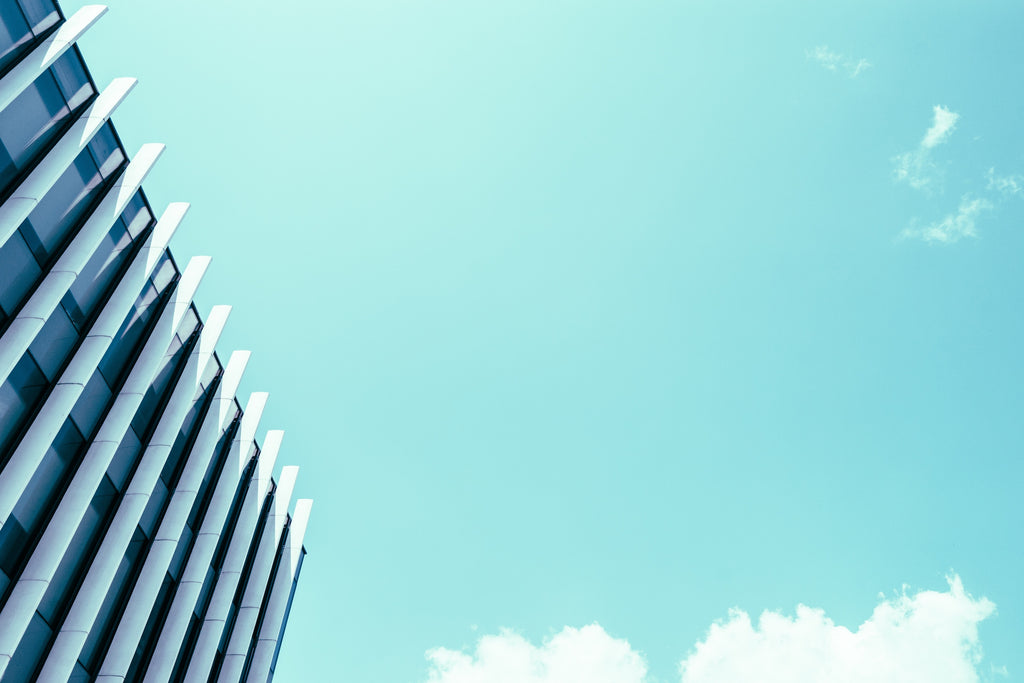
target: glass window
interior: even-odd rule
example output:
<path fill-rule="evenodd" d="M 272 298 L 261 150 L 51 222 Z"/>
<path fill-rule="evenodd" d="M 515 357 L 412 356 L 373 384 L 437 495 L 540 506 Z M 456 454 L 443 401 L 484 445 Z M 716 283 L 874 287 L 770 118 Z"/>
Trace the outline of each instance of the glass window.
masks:
<path fill-rule="evenodd" d="M 62 308 L 58 306 L 51 314 L 29 347 L 29 351 L 45 376 L 52 380 L 56 378 L 57 373 L 78 341 L 80 334 Z"/>
<path fill-rule="evenodd" d="M 38 612 L 33 617 L 26 631 L 4 673 L 3 683 L 27 683 L 33 679 L 33 674 L 44 654 L 52 634 L 52 630 Z"/>
<path fill-rule="evenodd" d="M 176 581 L 180 579 L 180 575 L 186 560 L 193 536 L 193 531 L 186 526 L 183 529 L 168 569 L 169 573 Z"/>
<path fill-rule="evenodd" d="M 40 532 L 38 525 L 44 517 L 44 513 L 60 499 L 62 492 L 61 484 L 78 455 L 84 442 L 83 438 L 70 420 L 66 420 L 56 438 L 47 451 L 40 465 L 22 494 L 12 514 L 31 537 Z"/>
<path fill-rule="evenodd" d="M 133 239 L 139 236 L 144 229 L 153 221 L 152 215 L 148 208 L 140 190 L 136 193 L 129 202 L 121 216 L 127 227 L 128 232 Z"/>
<path fill-rule="evenodd" d="M 119 615 L 118 605 L 120 597 L 133 586 L 132 578 L 134 565 L 138 562 L 146 543 L 146 538 L 136 529 L 126 553 L 119 565 L 113 581 L 78 659 L 87 665 L 88 669 L 94 670 L 98 668 L 104 652 L 102 645 L 104 641 L 103 635 Z"/>
<path fill-rule="evenodd" d="M 34 405 L 49 384 L 30 355 L 26 353 L 12 371 L 7 379 L 0 387 L 0 448 L 6 450 L 12 445 L 11 441 L 23 418 Z"/>
<path fill-rule="evenodd" d="M 41 270 L 24 240 L 19 232 L 15 232 L 0 249 L 0 307 L 2 311 L 1 320 L 12 314 L 14 310 L 26 297 L 41 274 Z"/>
<path fill-rule="evenodd" d="M 118 490 L 123 490 L 127 481 L 128 476 L 132 470 L 142 449 L 141 443 L 134 430 L 129 427 L 121 441 L 110 465 L 107 471 L 107 475 Z"/>
<path fill-rule="evenodd" d="M 71 412 L 71 417 L 83 434 L 91 438 L 112 397 L 111 391 L 102 375 L 97 371 L 92 374 L 81 395 Z"/>
<path fill-rule="evenodd" d="M 149 282 L 136 300 L 132 310 L 114 337 L 110 346 L 99 364 L 99 369 L 112 387 L 117 385 L 128 368 L 136 347 L 155 308 L 154 304 L 159 298 L 158 290 Z"/>
<path fill-rule="evenodd" d="M 59 16 L 53 2 L 46 0 L 19 0 L 23 10 L 34 32 L 38 35 L 45 30 L 59 21 Z"/>
<path fill-rule="evenodd" d="M 84 211 L 101 186 L 102 178 L 88 149 L 80 154 L 39 202 L 22 226 L 22 231 L 41 264 L 63 243 L 71 228 Z"/>
<path fill-rule="evenodd" d="M 105 477 L 93 497 L 74 535 L 67 551 L 64 555 L 40 603 L 39 612 L 49 621 L 53 621 L 61 607 L 75 595 L 79 584 L 79 576 L 85 572 L 90 564 L 94 546 L 106 528 L 106 522 L 115 505 L 118 493 Z"/>
<path fill-rule="evenodd" d="M 77 48 L 73 46 L 53 64 L 51 70 L 69 107 L 73 110 L 87 101 L 95 92 L 86 72 Z"/>
<path fill-rule="evenodd" d="M 108 178 L 118 170 L 125 159 L 125 156 L 118 143 L 112 125 L 108 122 L 95 136 L 88 147 L 101 174 L 104 178 Z"/>
<path fill-rule="evenodd" d="M 4 69 L 18 56 L 19 48 L 27 44 L 32 38 L 29 28 L 24 16 L 16 4 L 12 2 L 1 2 L 0 7 L 0 69 Z"/>
<path fill-rule="evenodd" d="M 72 320 L 80 329 L 94 312 L 99 302 L 122 268 L 130 253 L 131 238 L 125 228 L 123 220 L 119 218 L 104 238 L 69 289 L 62 302 L 65 308 L 70 314 Z"/>
<path fill-rule="evenodd" d="M 169 493 L 168 489 L 159 478 L 156 483 L 153 490 L 150 495 L 149 500 L 139 523 L 139 526 L 148 538 L 152 538 L 155 534 L 160 519 L 169 497 Z"/>
<path fill-rule="evenodd" d="M 153 381 L 146 393 L 132 421 L 132 426 L 138 434 L 148 435 L 148 430 L 157 416 L 157 411 L 162 395 L 168 390 L 179 360 L 183 357 L 185 348 L 176 335 L 164 357 Z"/>
<path fill-rule="evenodd" d="M 8 162 L 0 173 L 0 182 L 5 187 L 13 178 L 56 133 L 62 123 L 68 119 L 70 112 L 52 75 L 48 72 L 40 76 L 0 113 L 0 142 L 6 152 Z"/>
<path fill-rule="evenodd" d="M 28 533 L 14 517 L 9 517 L 0 529 L 0 567 L 6 575 L 13 575 L 18 571 L 22 558 L 22 551 L 28 540 Z"/>

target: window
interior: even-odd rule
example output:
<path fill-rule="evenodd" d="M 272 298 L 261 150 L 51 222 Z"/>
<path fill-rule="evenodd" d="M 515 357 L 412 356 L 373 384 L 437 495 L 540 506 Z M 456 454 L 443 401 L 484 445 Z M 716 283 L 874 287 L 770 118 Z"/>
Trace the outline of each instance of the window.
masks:
<path fill-rule="evenodd" d="M 52 381 L 56 378 L 58 372 L 77 342 L 80 335 L 63 309 L 58 306 L 51 314 L 42 327 L 29 347 L 29 351 L 45 376 Z"/>
<path fill-rule="evenodd" d="M 48 72 L 43 74 L 15 99 L 0 115 L 0 143 L 3 149 L 0 176 L 0 185 L 6 186 L 33 157 L 39 149 L 48 143 L 60 129 L 62 123 L 70 118 L 70 111 L 53 76 Z"/>
<path fill-rule="evenodd" d="M 6 69 L 18 56 L 21 48 L 27 44 L 32 38 L 28 23 L 15 2 L 2 2 L 0 6 L 0 69 Z"/>
<path fill-rule="evenodd" d="M 30 291 L 41 274 L 40 268 L 20 233 L 16 231 L 0 249 L 0 322 L 11 315 Z"/>
<path fill-rule="evenodd" d="M 77 327 L 82 328 L 95 310 L 108 288 L 122 268 L 131 252 L 127 247 L 131 245 L 131 239 L 126 231 L 122 220 L 118 219 L 98 247 L 71 286 L 62 301 L 63 307 L 69 314 Z"/>
<path fill-rule="evenodd" d="M 6 450 L 13 445 L 12 441 L 23 418 L 35 404 L 47 386 L 48 382 L 30 355 L 26 353 L 12 371 L 7 379 L 0 387 L 0 449 Z"/>

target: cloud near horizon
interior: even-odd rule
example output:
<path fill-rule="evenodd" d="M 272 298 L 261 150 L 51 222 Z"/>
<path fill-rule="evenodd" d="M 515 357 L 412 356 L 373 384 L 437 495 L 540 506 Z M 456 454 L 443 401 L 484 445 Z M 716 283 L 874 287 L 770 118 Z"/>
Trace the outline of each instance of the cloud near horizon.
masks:
<path fill-rule="evenodd" d="M 966 593 L 959 578 L 952 576 L 946 592 L 926 591 L 881 601 L 869 619 L 854 631 L 835 624 L 822 610 L 799 605 L 793 618 L 774 611 L 764 611 L 755 625 L 747 613 L 733 608 L 725 620 L 712 625 L 703 641 L 697 643 L 679 665 L 679 683 L 874 683 L 978 683 L 982 654 L 977 625 L 995 613 L 995 605 L 985 598 L 975 599 Z M 598 623 L 580 628 L 567 627 L 538 646 L 510 630 L 480 638 L 474 653 L 438 648 L 428 651 L 429 683 L 649 683 L 646 659 L 624 639 L 613 638 Z"/>

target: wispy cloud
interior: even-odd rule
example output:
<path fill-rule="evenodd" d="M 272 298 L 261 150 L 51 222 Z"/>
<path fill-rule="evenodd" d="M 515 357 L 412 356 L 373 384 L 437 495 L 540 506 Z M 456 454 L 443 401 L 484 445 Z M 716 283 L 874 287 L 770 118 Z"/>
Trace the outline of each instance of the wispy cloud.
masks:
<path fill-rule="evenodd" d="M 808 59 L 815 61 L 827 70 L 839 73 L 844 73 L 851 78 L 855 78 L 872 66 L 868 60 L 863 58 L 855 59 L 847 57 L 840 53 L 834 51 L 826 45 L 820 45 L 806 52 Z"/>
<path fill-rule="evenodd" d="M 822 610 L 799 606 L 794 617 L 771 611 L 763 612 L 755 626 L 748 613 L 733 609 L 726 620 L 715 624 L 679 665 L 680 683 L 880 683 L 978 683 L 982 657 L 977 625 L 995 612 L 995 605 L 985 598 L 975 599 L 966 593 L 959 578 L 951 576 L 947 592 L 924 591 L 911 595 L 905 593 L 877 605 L 871 617 L 853 631 L 835 624 Z M 597 623 L 577 630 L 568 627 L 538 646 L 511 631 L 480 638 L 474 653 L 440 648 L 428 651 L 430 683 L 651 683 L 644 658 L 625 640 L 611 637 Z"/>
<path fill-rule="evenodd" d="M 959 119 L 960 115 L 941 105 L 938 105 L 933 107 L 933 124 L 926 133 L 921 143 L 921 147 L 927 149 L 931 149 L 944 142 L 948 139 L 954 130 Z"/>
<path fill-rule="evenodd" d="M 962 199 L 956 212 L 946 215 L 942 220 L 923 227 L 912 225 L 901 232 L 901 237 L 921 239 L 926 242 L 948 244 L 954 243 L 965 237 L 977 237 L 976 224 L 977 218 L 981 213 L 993 209 L 993 203 L 983 198 L 971 198 L 965 195 Z"/>
<path fill-rule="evenodd" d="M 1018 196 L 1024 195 L 1024 176 L 1018 174 L 1014 174 L 1006 176 L 997 176 L 994 168 L 990 168 L 987 173 L 987 190 L 996 191 L 1003 195 Z"/>
<path fill-rule="evenodd" d="M 947 141 L 954 131 L 960 115 L 941 105 L 935 105 L 933 109 L 933 122 L 916 149 L 893 157 L 894 169 L 894 179 L 898 182 L 905 182 L 915 189 L 926 190 L 930 188 L 938 176 L 938 169 L 931 159 L 931 150 Z"/>

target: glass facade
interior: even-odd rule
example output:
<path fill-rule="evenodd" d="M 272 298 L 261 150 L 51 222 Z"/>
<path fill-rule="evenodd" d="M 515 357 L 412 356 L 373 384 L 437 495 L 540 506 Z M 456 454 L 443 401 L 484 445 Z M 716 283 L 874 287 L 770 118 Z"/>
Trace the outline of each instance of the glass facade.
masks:
<path fill-rule="evenodd" d="M 0 345 L 11 365 L 0 371 L 0 631 L 0 677 L 4 683 L 41 680 L 93 681 L 99 676 L 117 676 L 126 681 L 181 681 L 208 637 L 216 652 L 203 677 L 231 669 L 247 680 L 271 680 L 288 611 L 268 610 L 272 599 L 290 603 L 304 554 L 289 562 L 289 543 L 301 545 L 301 534 L 292 534 L 293 516 L 281 513 L 275 501 L 288 498 L 260 466 L 265 454 L 235 393 L 245 356 L 234 357 L 225 365 L 203 340 L 220 332 L 190 302 L 199 270 L 180 267 L 164 245 L 153 243 L 159 233 L 153 211 L 141 188 L 121 189 L 128 201 L 88 255 L 70 285 L 53 270 L 107 194 L 123 175 L 130 162 L 111 122 L 106 122 L 37 200 L 27 216 L 0 245 Z M 7 201 L 98 96 L 76 46 L 71 46 L 0 109 L 0 201 Z M 0 1 L 0 89 L 14 65 L 56 34 L 65 20 L 58 6 L 46 0 Z M 232 598 L 221 629 L 211 637 L 203 627 L 218 584 L 230 585 Z M 253 570 L 267 529 L 275 532 L 276 552 L 269 577 Z M 264 598 L 258 619 L 238 619 L 243 593 L 255 587 Z M 53 309 L 26 340 L 19 324 L 29 321 L 43 291 Z M 245 544 L 241 576 L 220 577 L 231 544 Z M 254 529 L 239 527 L 248 493 L 262 491 Z M 235 641 L 248 642 L 248 651 L 229 651 Z M 269 646 L 257 636 L 268 631 L 277 635 Z M 183 582 L 189 571 L 203 581 Z"/>

